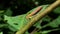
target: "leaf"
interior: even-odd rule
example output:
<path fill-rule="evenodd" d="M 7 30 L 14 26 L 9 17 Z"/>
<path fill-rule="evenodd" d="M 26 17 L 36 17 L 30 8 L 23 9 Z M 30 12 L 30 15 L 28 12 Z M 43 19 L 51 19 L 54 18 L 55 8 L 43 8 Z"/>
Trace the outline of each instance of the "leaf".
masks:
<path fill-rule="evenodd" d="M 27 32 L 26 30 L 25 34 L 29 34 L 28 30 Z"/>
<path fill-rule="evenodd" d="M 57 8 L 53 10 L 55 12 L 53 13 L 60 14 L 60 6 L 57 7 Z"/>
<path fill-rule="evenodd" d="M 60 30 L 60 29 L 54 29 L 50 30 L 40 31 L 41 34 L 48 34 L 48 33 L 53 31 Z"/>
<path fill-rule="evenodd" d="M 4 13 L 4 15 L 11 16 L 12 14 L 12 12 L 9 7 Z"/>
<path fill-rule="evenodd" d="M 48 26 L 50 26 L 54 28 L 59 27 L 60 23 L 60 16 L 58 17 L 54 20 L 43 26 L 42 28 L 44 28 Z"/>
<path fill-rule="evenodd" d="M 26 21 L 25 15 L 21 15 L 13 17 L 11 17 L 4 15 L 5 20 L 4 18 L 5 21 L 6 19 L 9 26 L 9 28 L 13 31 L 19 30 L 19 29 L 27 24 L 27 19 Z"/>
<path fill-rule="evenodd" d="M 41 28 L 41 24 L 42 20 L 38 21 L 36 24 L 32 25 L 35 26 L 37 28 Z"/>
<path fill-rule="evenodd" d="M 4 11 L 4 10 L 0 10 L 0 14 L 5 12 Z"/>
<path fill-rule="evenodd" d="M 54 20 L 48 24 L 50 25 L 48 26 L 54 27 L 58 27 L 60 24 L 60 16 Z"/>
<path fill-rule="evenodd" d="M 7 27 L 9 25 L 5 24 L 0 24 L 0 28 Z"/>
<path fill-rule="evenodd" d="M 0 10 L 0 16 L 2 16 L 5 11 L 4 10 Z"/>
<path fill-rule="evenodd" d="M 52 31 L 50 30 L 46 31 L 42 31 L 41 33 L 43 34 L 47 34 Z"/>
<path fill-rule="evenodd" d="M 35 32 L 34 34 L 41 34 L 39 32 Z"/>
<path fill-rule="evenodd" d="M 3 32 L 0 32 L 0 34 L 3 34 Z"/>

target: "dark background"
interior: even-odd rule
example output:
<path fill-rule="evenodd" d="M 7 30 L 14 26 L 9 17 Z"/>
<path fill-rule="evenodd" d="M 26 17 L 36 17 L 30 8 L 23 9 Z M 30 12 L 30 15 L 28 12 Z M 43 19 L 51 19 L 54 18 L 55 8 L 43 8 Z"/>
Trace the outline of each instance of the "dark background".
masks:
<path fill-rule="evenodd" d="M 13 12 L 13 16 L 14 16 L 27 13 L 27 12 L 37 6 L 45 4 L 50 4 L 54 2 L 56 0 L 0 0 L 0 10 L 6 10 L 7 8 L 11 8 L 12 12 Z M 38 4 L 35 4 L 35 2 L 38 2 Z"/>

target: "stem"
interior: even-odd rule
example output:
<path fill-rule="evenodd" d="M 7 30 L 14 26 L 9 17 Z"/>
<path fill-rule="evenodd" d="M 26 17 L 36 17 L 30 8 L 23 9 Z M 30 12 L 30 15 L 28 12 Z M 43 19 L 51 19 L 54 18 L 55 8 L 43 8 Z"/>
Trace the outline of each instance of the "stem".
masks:
<path fill-rule="evenodd" d="M 34 34 L 36 32 L 37 28 L 36 28 L 29 34 Z"/>
<path fill-rule="evenodd" d="M 41 13 L 37 14 L 37 16 L 31 19 L 31 21 L 26 24 L 28 25 L 24 25 L 26 26 L 15 33 L 18 34 L 22 34 L 27 30 L 35 23 L 36 23 L 36 21 L 40 20 L 42 18 L 47 14 L 49 13 L 60 4 L 60 0 L 59 2 L 58 0 L 52 4 L 45 10 L 44 9 L 44 13 L 43 10 Z"/>

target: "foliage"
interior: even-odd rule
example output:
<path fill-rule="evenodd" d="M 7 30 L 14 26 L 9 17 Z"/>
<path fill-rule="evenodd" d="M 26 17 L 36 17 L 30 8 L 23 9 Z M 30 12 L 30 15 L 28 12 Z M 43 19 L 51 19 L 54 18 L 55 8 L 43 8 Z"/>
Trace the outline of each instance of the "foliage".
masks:
<path fill-rule="evenodd" d="M 26 0 L 26 2 L 24 1 L 17 0 L 16 3 L 18 3 L 19 6 L 17 6 L 17 4 L 15 4 L 15 2 L 11 1 L 13 5 L 7 8 L 6 6 L 6 9 L 5 8 L 0 8 L 0 9 L 5 9 L 5 10 L 0 10 L 0 21 L 1 23 L 0 23 L 0 27 L 1 28 L 0 31 L 2 31 L 3 33 L 5 32 L 3 32 L 4 28 L 7 28 L 8 29 L 8 32 L 10 32 L 15 34 L 16 31 L 20 30 L 23 27 L 30 21 L 30 19 L 32 19 L 33 17 L 29 19 L 26 19 L 26 16 L 35 10 L 36 10 L 37 7 L 36 6 L 42 6 L 42 8 L 40 12 L 44 11 L 50 4 L 53 3 L 55 0 L 50 1 L 50 0 L 45 0 L 46 3 L 42 3 L 41 1 L 43 1 L 44 2 L 44 0 L 37 0 L 37 1 L 36 0 L 32 1 L 32 0 L 29 0 L 30 1 Z M 56 7 L 56 9 L 53 10 L 54 11 L 44 17 L 41 20 L 37 21 L 38 22 L 33 25 L 33 27 L 36 27 L 37 28 L 37 31 L 34 34 L 48 34 L 49 32 L 55 31 L 60 29 L 60 6 Z M 17 9 L 21 9 L 21 12 L 22 14 L 16 15 L 17 13 L 19 13 L 18 11 L 20 11 L 20 10 Z M 24 34 L 30 34 L 32 31 L 30 32 L 28 30 Z M 28 6 L 30 8 L 28 10 L 24 8 Z M 23 5 L 25 4 L 25 5 L 28 5 L 23 8 L 22 8 L 23 6 L 22 6 L 22 3 Z M 25 13 L 24 14 L 22 13 L 23 12 L 23 10 L 26 11 L 27 13 Z M 52 28 L 52 29 L 50 29 L 46 27 L 49 27 Z M 38 3 L 36 5 L 35 2 L 37 2 L 38 1 Z M 28 3 L 34 3 L 32 5 Z M 21 8 L 18 7 L 21 5 L 22 7 Z M 1 6 L 5 7 L 2 4 Z M 14 13 L 16 16 L 13 16 Z M 16 13 L 13 12 L 16 11 Z M 33 7 L 36 7 L 36 8 Z M 44 28 L 47 28 L 47 29 Z M 56 29 L 56 30 L 53 29 Z M 6 33 L 9 34 L 9 33 Z M 28 2 L 26 3 L 26 2 Z M 13 6 L 15 6 L 13 7 Z M 53 16 L 53 15 L 55 15 Z M 48 1 L 49 1 L 49 2 Z M 24 3 L 25 2 L 25 3 Z M 40 3 L 39 3 L 40 2 Z M 48 3 L 47 2 L 48 2 Z M 42 4 L 41 3 L 42 3 Z M 15 4 L 15 5 L 14 4 Z M 31 6 L 30 5 L 31 5 Z M 32 9 L 32 10 L 31 10 Z M 27 10 L 27 11 L 26 11 Z M 30 10 L 30 11 L 29 10 Z M 56 16 L 57 15 L 57 16 Z M 55 16 L 55 17 L 54 16 Z M 2 18 L 3 17 L 3 18 Z M 4 25 L 5 25 L 5 26 Z M 47 29 L 48 29 L 48 30 Z M 2 34 L 2 33 L 1 34 Z"/>

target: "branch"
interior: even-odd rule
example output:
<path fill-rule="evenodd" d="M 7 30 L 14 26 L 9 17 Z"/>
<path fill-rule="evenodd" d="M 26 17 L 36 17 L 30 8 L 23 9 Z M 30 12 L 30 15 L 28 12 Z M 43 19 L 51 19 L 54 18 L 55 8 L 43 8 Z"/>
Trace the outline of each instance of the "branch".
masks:
<path fill-rule="evenodd" d="M 37 32 L 37 28 L 36 28 L 29 34 L 35 34 L 33 33 Z"/>
<path fill-rule="evenodd" d="M 30 22 L 27 23 L 27 25 L 24 25 L 26 26 L 15 33 L 18 34 L 22 34 L 27 30 L 35 23 L 36 23 L 36 21 L 40 20 L 42 18 L 47 14 L 49 13 L 60 4 L 60 0 L 58 0 L 52 4 L 45 10 L 44 9 L 44 13 L 43 10 L 40 14 L 39 12 L 36 17 L 32 18 Z"/>

